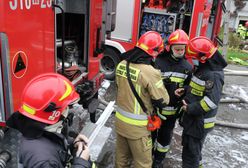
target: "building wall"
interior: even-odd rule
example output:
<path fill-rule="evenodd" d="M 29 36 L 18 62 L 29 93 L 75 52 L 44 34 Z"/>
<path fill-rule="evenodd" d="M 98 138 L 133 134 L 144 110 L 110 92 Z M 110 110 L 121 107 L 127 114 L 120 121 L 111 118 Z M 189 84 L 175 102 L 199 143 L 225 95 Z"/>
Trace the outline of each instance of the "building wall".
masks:
<path fill-rule="evenodd" d="M 240 22 L 241 21 L 246 22 L 244 21 L 248 21 L 248 0 L 243 1 L 247 4 L 246 5 L 242 10 L 238 11 L 237 12 L 237 16 L 235 17 L 230 17 L 229 28 L 235 30 L 237 30 L 238 26 Z M 234 0 L 231 0 L 231 5 L 230 12 L 232 13 L 234 12 L 236 8 L 234 4 Z"/>

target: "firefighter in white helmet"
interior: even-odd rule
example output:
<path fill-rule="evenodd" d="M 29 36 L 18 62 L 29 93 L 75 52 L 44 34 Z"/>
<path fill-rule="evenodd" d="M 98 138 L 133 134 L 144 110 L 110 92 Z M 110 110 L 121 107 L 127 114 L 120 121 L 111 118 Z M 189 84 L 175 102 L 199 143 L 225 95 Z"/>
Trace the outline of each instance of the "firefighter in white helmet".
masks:
<path fill-rule="evenodd" d="M 116 168 L 129 168 L 132 160 L 135 168 L 151 168 L 152 164 L 152 145 L 151 132 L 159 127 L 161 122 L 154 112 L 155 112 L 153 105 L 161 109 L 168 104 L 169 100 L 168 94 L 163 85 L 160 72 L 152 67 L 153 60 L 158 54 L 162 52 L 164 48 L 163 41 L 159 33 L 153 31 L 149 31 L 142 35 L 138 41 L 137 46 L 122 55 L 127 58 L 118 64 L 116 72 L 117 94 L 117 100 L 116 119 L 115 123 L 117 136 L 116 143 L 116 162 L 115 164 Z"/>
<path fill-rule="evenodd" d="M 68 164 L 73 168 L 87 168 L 92 167 L 88 161 L 89 157 L 89 151 L 87 144 L 88 139 L 84 135 L 79 134 L 71 145 L 66 137 L 68 123 L 72 121 L 72 115 L 68 114 L 68 106 L 73 104 L 79 100 L 79 96 L 76 92 L 71 82 L 63 76 L 55 73 L 48 73 L 39 75 L 30 81 L 26 86 L 22 94 L 21 105 L 18 111 L 12 114 L 12 116 L 7 120 L 7 125 L 21 132 L 23 136 L 22 136 L 19 154 L 19 164 L 26 168 L 65 168 Z M 73 147 L 76 151 L 72 151 Z"/>

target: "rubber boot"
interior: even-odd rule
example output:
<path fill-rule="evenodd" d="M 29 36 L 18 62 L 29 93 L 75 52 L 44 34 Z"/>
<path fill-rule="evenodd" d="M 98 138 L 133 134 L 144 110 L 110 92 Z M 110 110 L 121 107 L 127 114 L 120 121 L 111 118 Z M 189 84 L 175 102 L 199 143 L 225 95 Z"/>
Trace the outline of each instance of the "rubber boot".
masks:
<path fill-rule="evenodd" d="M 163 168 L 163 161 L 165 157 L 166 153 L 160 152 L 156 150 L 154 152 L 154 158 L 152 168 Z"/>

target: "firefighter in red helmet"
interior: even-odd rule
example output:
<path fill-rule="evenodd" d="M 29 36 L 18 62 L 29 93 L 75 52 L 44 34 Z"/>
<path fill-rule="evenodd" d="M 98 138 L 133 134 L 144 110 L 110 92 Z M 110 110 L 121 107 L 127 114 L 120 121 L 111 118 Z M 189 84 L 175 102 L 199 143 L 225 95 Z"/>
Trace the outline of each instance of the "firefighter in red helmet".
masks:
<path fill-rule="evenodd" d="M 195 69 L 188 88 L 186 91 L 186 94 L 182 101 L 182 108 L 183 114 L 180 120 L 183 127 L 182 142 L 183 147 L 182 156 L 183 163 L 182 166 L 184 168 L 197 168 L 202 167 L 201 161 L 202 157 L 201 152 L 206 135 L 214 128 L 215 122 L 218 106 L 219 100 L 220 102 L 222 88 L 224 84 L 224 75 L 223 70 L 227 63 L 212 42 L 208 38 L 199 36 L 201 37 L 196 37 L 190 40 L 188 45 L 186 51 L 187 56 L 192 59 L 195 66 Z"/>
<path fill-rule="evenodd" d="M 159 108 L 163 108 L 169 101 L 168 93 L 167 92 L 163 85 L 162 79 L 159 71 L 153 68 L 153 60 L 158 54 L 162 52 L 164 48 L 163 41 L 159 33 L 153 31 L 149 31 L 142 35 L 138 41 L 136 46 L 122 55 L 125 59 L 118 64 L 116 71 L 117 97 L 116 103 L 117 103 L 115 124 L 117 136 L 116 143 L 116 160 L 115 167 L 118 168 L 131 167 L 132 159 L 135 168 L 151 168 L 152 164 L 152 145 L 151 132 L 159 127 L 161 122 L 156 115 L 153 107 Z"/>
<path fill-rule="evenodd" d="M 36 77 L 29 82 L 24 89 L 21 99 L 21 105 L 18 111 L 12 114 L 7 123 L 8 126 L 18 130 L 22 133 L 22 136 L 19 154 L 19 164 L 26 168 L 47 168 L 51 167 L 62 168 L 66 167 L 71 157 L 70 153 L 74 153 L 70 151 L 70 146 L 64 133 L 66 129 L 67 124 L 69 121 L 68 106 L 74 104 L 79 100 L 79 96 L 76 92 L 71 82 L 61 75 L 54 73 L 46 73 Z M 87 146 L 87 138 L 83 135 L 79 134 L 71 145 L 76 149 L 74 159 L 70 164 L 75 168 L 89 168 L 90 166 L 88 161 L 89 157 L 89 150 Z"/>
<path fill-rule="evenodd" d="M 168 92 L 170 97 L 170 102 L 162 111 L 159 116 L 161 117 L 162 123 L 161 127 L 153 138 L 156 139 L 154 147 L 154 155 L 153 168 L 163 168 L 163 161 L 167 152 L 169 151 L 170 147 L 170 143 L 171 141 L 176 120 L 178 116 L 178 103 L 182 97 L 180 97 L 174 93 L 176 89 L 180 88 L 181 90 L 188 85 L 190 80 L 192 71 L 192 67 L 189 63 L 185 58 L 186 47 L 188 44 L 189 38 L 187 34 L 182 30 L 179 29 L 173 32 L 172 32 L 168 39 L 166 49 L 163 53 L 159 55 L 155 62 L 156 68 L 160 69 L 161 71 L 164 85 Z"/>

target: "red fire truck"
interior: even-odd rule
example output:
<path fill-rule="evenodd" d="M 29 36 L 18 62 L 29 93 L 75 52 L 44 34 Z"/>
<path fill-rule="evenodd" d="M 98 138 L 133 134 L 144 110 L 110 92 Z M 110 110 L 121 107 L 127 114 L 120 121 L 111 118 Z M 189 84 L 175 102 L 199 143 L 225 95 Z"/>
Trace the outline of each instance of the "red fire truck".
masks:
<path fill-rule="evenodd" d="M 146 31 L 153 30 L 160 32 L 165 42 L 170 33 L 179 28 L 185 30 L 188 34 L 190 38 L 201 35 L 202 36 L 206 36 L 210 38 L 214 41 L 219 40 L 217 36 L 220 28 L 223 4 L 222 0 L 152 0 L 117 0 L 116 19 L 116 26 L 115 30 L 111 35 L 111 40 L 106 40 L 106 48 L 103 59 L 101 61 L 101 69 L 105 74 L 107 79 L 113 79 L 116 65 L 121 59 L 120 54 L 128 50 L 134 46 L 140 36 Z"/>
<path fill-rule="evenodd" d="M 6 166 L 2 162 L 8 160 L 5 156 L 1 155 L 1 148 L 8 148 L 11 150 L 16 150 L 8 136 L 8 131 L 5 127 L 5 122 L 12 113 L 17 110 L 20 104 L 20 95 L 27 82 L 35 76 L 48 72 L 57 72 L 62 74 L 72 81 L 81 97 L 80 103 L 86 108 L 91 102 L 97 98 L 97 92 L 104 77 L 103 73 L 99 73 L 100 59 L 102 58 L 103 46 L 105 39 L 114 27 L 114 15 L 115 1 L 113 0 L 24 0 L 0 0 L 0 128 L 0 133 L 1 137 L 4 141 L 9 143 L 9 147 L 1 144 L 0 151 L 0 167 Z M 90 118 L 94 123 L 94 114 Z"/>

